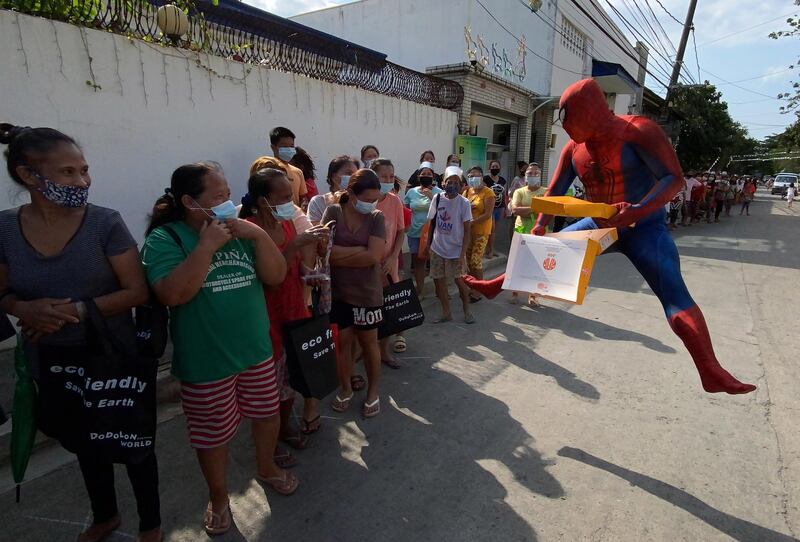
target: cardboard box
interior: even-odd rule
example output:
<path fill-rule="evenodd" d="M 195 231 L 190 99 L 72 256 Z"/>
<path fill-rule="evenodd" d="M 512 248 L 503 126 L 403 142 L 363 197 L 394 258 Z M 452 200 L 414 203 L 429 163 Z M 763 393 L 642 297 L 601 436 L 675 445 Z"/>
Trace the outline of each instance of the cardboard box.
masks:
<path fill-rule="evenodd" d="M 612 217 L 618 212 L 614 206 L 602 203 L 594 203 L 569 196 L 553 196 L 551 197 L 536 197 L 532 198 L 531 208 L 532 212 L 558 216 L 602 218 L 607 219 Z"/>
<path fill-rule="evenodd" d="M 515 233 L 512 243 L 503 289 L 528 292 L 549 298 L 579 304 L 583 303 L 596 257 L 614 243 L 618 238 L 615 228 L 551 234 L 546 237 Z"/>

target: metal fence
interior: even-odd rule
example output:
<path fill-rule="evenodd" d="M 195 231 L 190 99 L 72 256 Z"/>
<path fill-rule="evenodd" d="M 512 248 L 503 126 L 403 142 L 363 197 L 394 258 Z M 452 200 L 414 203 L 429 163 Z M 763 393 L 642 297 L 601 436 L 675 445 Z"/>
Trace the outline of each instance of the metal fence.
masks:
<path fill-rule="evenodd" d="M 273 69 L 297 73 L 313 78 L 350 86 L 440 108 L 455 109 L 463 102 L 463 88 L 458 83 L 414 71 L 387 61 L 386 55 L 265 12 L 236 0 L 219 0 L 218 6 L 207 0 L 173 2 L 189 11 L 190 29 L 182 38 L 170 39 L 163 36 L 156 21 L 158 7 L 168 2 L 161 0 L 0 0 L 0 8 L 64 21 L 78 25 L 105 30 L 142 39 L 205 52 L 241 62 L 257 64 Z"/>

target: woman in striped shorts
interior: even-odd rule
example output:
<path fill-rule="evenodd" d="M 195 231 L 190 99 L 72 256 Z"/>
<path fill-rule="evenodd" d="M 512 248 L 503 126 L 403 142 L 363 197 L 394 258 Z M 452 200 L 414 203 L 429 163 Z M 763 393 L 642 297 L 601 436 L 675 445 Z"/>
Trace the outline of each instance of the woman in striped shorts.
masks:
<path fill-rule="evenodd" d="M 255 478 L 286 496 L 296 490 L 299 481 L 291 474 L 275 465 L 274 456 L 279 430 L 279 394 L 268 331 L 269 323 L 261 284 L 276 285 L 282 283 L 286 270 L 285 260 L 270 237 L 258 226 L 236 218 L 236 207 L 230 200 L 230 190 L 220 166 L 212 161 L 181 166 L 172 175 L 171 186 L 156 203 L 142 254 L 148 281 L 159 301 L 171 309 L 171 333 L 174 346 L 173 372 L 181 382 L 183 407 L 188 425 L 191 446 L 196 450 L 200 466 L 209 488 L 209 503 L 204 518 L 204 527 L 209 534 L 225 533 L 232 524 L 226 479 L 228 444 L 235 434 L 242 417 L 251 419 L 257 462 Z"/>

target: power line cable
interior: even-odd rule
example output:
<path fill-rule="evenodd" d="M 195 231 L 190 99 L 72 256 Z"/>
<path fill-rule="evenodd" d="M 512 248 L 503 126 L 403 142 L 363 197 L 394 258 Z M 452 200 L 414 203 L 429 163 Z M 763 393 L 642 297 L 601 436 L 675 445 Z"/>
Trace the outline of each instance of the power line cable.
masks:
<path fill-rule="evenodd" d="M 698 84 L 702 83 L 701 71 L 699 63 L 699 57 L 698 52 L 695 35 L 695 28 L 692 24 L 691 31 L 692 39 L 693 43 L 693 47 L 695 55 L 698 79 Z"/>
<path fill-rule="evenodd" d="M 669 45 L 670 45 L 673 51 L 677 54 L 677 50 L 674 44 L 665 30 L 654 10 L 651 5 L 649 0 L 644 0 L 654 21 Z"/>
<path fill-rule="evenodd" d="M 769 77 L 792 70 L 794 68 L 786 68 L 781 70 L 773 72 L 769 72 L 758 76 L 751 77 L 744 79 L 732 81 L 733 84 L 738 83 L 761 79 Z"/>
<path fill-rule="evenodd" d="M 566 72 L 583 76 L 583 72 L 578 72 L 560 66 L 538 53 L 525 44 L 526 49 L 534 55 L 556 68 Z M 523 41 L 519 38 L 497 19 L 487 7 L 479 0 L 475 0 L 493 20 L 519 43 Z"/>
<path fill-rule="evenodd" d="M 720 37 L 710 41 L 700 43 L 700 46 L 703 46 L 718 42 L 726 39 L 743 33 L 749 30 L 751 30 L 780 19 L 784 19 L 786 17 L 796 15 L 796 12 L 792 12 L 770 19 L 746 28 L 741 29 L 726 35 Z"/>
<path fill-rule="evenodd" d="M 660 46 L 665 58 L 669 58 L 670 53 L 658 34 L 650 23 L 643 11 L 635 0 L 630 0 L 636 10 L 639 14 L 644 22 L 644 26 L 641 27 L 645 30 L 645 25 L 649 30 L 651 35 L 655 38 L 655 42 Z M 630 7 L 628 0 L 622 0 L 624 5 L 634 14 L 633 10 Z"/>
<path fill-rule="evenodd" d="M 663 10 L 676 22 L 680 25 L 684 26 L 684 22 L 675 17 L 663 4 L 660 0 L 656 0 L 656 1 Z"/>
<path fill-rule="evenodd" d="M 671 77 L 671 64 L 668 59 L 665 59 L 661 53 L 654 47 L 646 37 L 642 35 L 641 31 L 634 27 L 627 18 L 623 16 L 617 8 L 607 0 L 607 3 L 617 15 L 626 27 L 630 30 L 634 37 L 649 46 L 651 52 L 650 59 L 653 63 L 651 65 L 659 69 L 660 72 L 669 80 Z M 659 58 L 668 64 L 670 68 L 666 68 L 660 63 Z"/>
<path fill-rule="evenodd" d="M 750 93 L 775 100 L 784 101 L 784 99 L 778 98 L 774 96 L 770 96 L 766 94 L 743 87 L 733 82 L 727 80 L 711 72 L 706 69 L 702 69 L 702 71 L 722 81 L 735 87 Z"/>
<path fill-rule="evenodd" d="M 666 89 L 668 85 L 650 71 L 647 66 L 641 63 L 640 59 L 633 55 L 626 49 L 613 37 L 609 34 L 606 28 L 602 25 L 590 14 L 586 10 L 577 0 L 571 0 L 571 3 L 605 35 L 613 42 L 629 57 L 658 83 Z M 617 26 L 612 23 L 612 28 Z M 602 14 L 603 10 L 599 10 Z"/>

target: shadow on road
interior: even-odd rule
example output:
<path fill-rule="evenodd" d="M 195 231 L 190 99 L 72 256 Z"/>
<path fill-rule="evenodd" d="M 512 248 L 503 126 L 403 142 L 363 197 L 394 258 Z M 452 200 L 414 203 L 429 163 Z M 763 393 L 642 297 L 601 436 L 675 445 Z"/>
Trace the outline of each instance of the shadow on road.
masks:
<path fill-rule="evenodd" d="M 625 468 L 592 455 L 580 449 L 571 447 L 563 447 L 558 452 L 559 456 L 573 459 L 617 476 L 657 497 L 682 509 L 734 539 L 743 542 L 769 541 L 774 542 L 798 542 L 796 538 L 778 532 L 755 524 L 751 522 L 731 515 L 714 508 L 686 491 L 646 475 Z"/>

